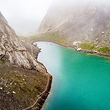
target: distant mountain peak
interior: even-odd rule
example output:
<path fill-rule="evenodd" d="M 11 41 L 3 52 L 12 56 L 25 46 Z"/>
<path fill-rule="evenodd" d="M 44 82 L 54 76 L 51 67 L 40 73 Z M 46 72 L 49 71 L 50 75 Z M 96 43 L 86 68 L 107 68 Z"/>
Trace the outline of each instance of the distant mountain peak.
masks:
<path fill-rule="evenodd" d="M 7 24 L 8 22 L 7 21 L 1 12 L 0 10 L 0 22 L 3 22 Z"/>

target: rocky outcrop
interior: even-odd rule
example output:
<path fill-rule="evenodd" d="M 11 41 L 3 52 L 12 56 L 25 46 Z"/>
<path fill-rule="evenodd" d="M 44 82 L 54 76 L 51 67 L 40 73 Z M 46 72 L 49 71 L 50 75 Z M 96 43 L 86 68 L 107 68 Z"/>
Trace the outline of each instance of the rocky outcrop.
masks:
<path fill-rule="evenodd" d="M 34 55 L 35 59 L 39 58 L 38 57 L 38 55 L 41 50 L 41 49 L 36 46 L 38 45 L 33 45 L 33 43 L 28 41 L 28 38 L 20 36 L 19 37 L 19 38 L 22 44 L 27 50 L 28 52 Z"/>
<path fill-rule="evenodd" d="M 42 72 L 44 71 L 45 73 L 45 70 L 36 60 L 26 49 L 20 42 L 16 34 L 13 29 L 9 26 L 7 22 L 1 13 L 0 14 L 0 59 L 3 60 L 3 59 L 8 60 L 11 64 L 15 64 L 20 66 L 21 67 L 28 69 L 34 69 Z"/>

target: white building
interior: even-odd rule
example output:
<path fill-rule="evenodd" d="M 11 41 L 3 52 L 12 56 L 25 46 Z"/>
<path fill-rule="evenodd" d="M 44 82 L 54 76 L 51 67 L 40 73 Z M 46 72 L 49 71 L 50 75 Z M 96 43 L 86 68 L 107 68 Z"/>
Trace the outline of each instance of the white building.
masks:
<path fill-rule="evenodd" d="M 78 50 L 78 45 L 81 44 L 81 41 L 74 41 L 73 44 L 73 46 L 76 46 Z"/>

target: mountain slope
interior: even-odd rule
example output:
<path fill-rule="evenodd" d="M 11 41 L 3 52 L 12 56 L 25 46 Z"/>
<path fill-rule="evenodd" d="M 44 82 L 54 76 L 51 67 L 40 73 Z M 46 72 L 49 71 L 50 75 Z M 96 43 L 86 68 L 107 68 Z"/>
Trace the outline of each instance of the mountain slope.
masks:
<path fill-rule="evenodd" d="M 37 63 L 37 62 L 29 53 L 26 49 L 20 42 L 18 39 L 18 38 L 13 29 L 7 24 L 5 23 L 7 22 L 4 23 L 5 20 L 4 19 L 1 21 L 0 22 L 0 54 L 1 58 L 6 57 L 8 61 L 12 64 L 16 64 L 27 69 L 36 69 L 37 71 L 37 68 L 40 72 L 41 70 L 43 71 L 43 68 L 42 70 L 41 65 Z M 3 16 L 1 17 L 3 18 Z"/>
<path fill-rule="evenodd" d="M 89 49 L 90 48 L 86 48 L 86 46 L 91 45 L 93 45 L 94 49 L 93 47 L 94 50 L 105 52 L 102 50 L 106 48 L 105 47 L 109 50 L 109 52 L 106 52 L 110 54 L 110 50 L 110 49 L 108 49 L 110 46 L 110 30 L 109 32 L 110 26 L 110 15 L 109 17 L 110 9 L 110 3 L 108 2 L 103 3 L 99 2 L 98 3 L 94 2 L 87 2 L 82 4 L 74 3 L 64 3 L 65 1 L 63 3 L 55 4 L 51 6 L 43 20 L 38 30 L 40 34 L 49 33 L 54 33 L 58 32 L 59 34 L 59 36 L 55 36 L 59 38 L 59 39 L 63 39 L 72 46 L 74 41 L 81 41 L 81 47 L 85 49 Z M 91 47 L 90 49 L 91 50 Z"/>
<path fill-rule="evenodd" d="M 48 84 L 48 81 L 50 76 L 47 72 L 46 68 L 33 57 L 26 49 L 20 42 L 18 38 L 18 37 L 14 31 L 8 24 L 3 15 L 0 12 L 0 109 L 6 110 L 10 109 L 11 110 L 20 110 L 30 106 L 39 98 L 41 100 L 38 96 L 43 92 L 44 95 L 44 91 Z M 45 99 L 41 99 L 44 101 L 41 101 L 42 103 L 37 104 L 37 106 L 38 110 L 41 108 L 44 102 Z M 48 94 L 44 97 L 46 98 Z"/>

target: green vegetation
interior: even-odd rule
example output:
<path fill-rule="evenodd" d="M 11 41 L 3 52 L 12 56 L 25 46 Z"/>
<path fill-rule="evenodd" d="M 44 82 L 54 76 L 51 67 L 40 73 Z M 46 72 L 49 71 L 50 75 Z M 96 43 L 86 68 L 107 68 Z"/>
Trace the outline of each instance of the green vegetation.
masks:
<path fill-rule="evenodd" d="M 110 54 L 110 47 L 100 47 L 102 48 L 98 49 L 99 52 Z"/>
<path fill-rule="evenodd" d="M 2 64 L 5 64 L 7 62 L 4 60 L 2 60 Z"/>
<path fill-rule="evenodd" d="M 66 41 L 68 40 L 63 38 L 65 37 L 62 38 L 62 34 L 61 36 L 60 32 L 56 31 L 57 32 L 49 32 L 45 33 L 35 36 L 31 36 L 29 39 L 29 41 L 47 41 L 59 43 L 63 45 L 69 46 L 71 43 L 71 41 Z"/>
<path fill-rule="evenodd" d="M 82 43 L 81 45 L 80 43 L 80 48 L 84 49 L 91 50 L 91 51 L 96 49 L 95 46 L 97 46 L 93 43 Z"/>
<path fill-rule="evenodd" d="M 82 43 L 81 45 L 80 43 L 80 48 L 90 50 L 92 51 L 95 50 L 102 53 L 110 54 L 110 47 L 97 47 L 97 45 L 93 43 Z"/>
<path fill-rule="evenodd" d="M 20 109 L 22 109 L 29 106 L 33 104 L 37 98 L 38 95 L 44 91 L 47 83 L 47 76 L 43 74 L 33 70 L 26 70 L 18 67 L 14 65 L 13 67 L 13 65 L 7 66 L 8 65 L 1 62 L 0 63 L 0 87 L 3 89 L 0 89 L 0 91 L 4 91 L 2 92 L 7 95 L 7 94 L 11 96 L 10 97 L 13 95 L 15 99 L 16 100 L 20 103 L 19 104 Z"/>
<path fill-rule="evenodd" d="M 49 32 L 37 35 L 38 36 L 31 36 L 29 39 L 29 41 L 48 41 L 58 43 L 62 45 L 68 46 L 72 46 L 72 42 L 74 41 L 69 41 L 66 39 L 67 38 L 63 36 L 63 38 L 60 32 L 58 31 L 54 32 Z M 102 46 L 97 47 L 97 45 L 101 42 L 99 41 L 103 41 L 100 39 L 99 40 L 97 43 L 93 42 L 85 42 L 80 44 L 79 48 L 85 49 L 88 50 L 95 51 L 93 50 L 103 53 L 110 54 L 110 47 L 106 47 Z"/>

